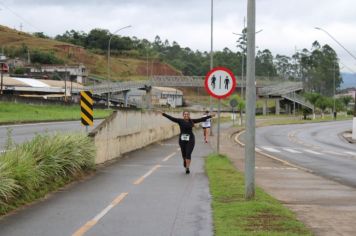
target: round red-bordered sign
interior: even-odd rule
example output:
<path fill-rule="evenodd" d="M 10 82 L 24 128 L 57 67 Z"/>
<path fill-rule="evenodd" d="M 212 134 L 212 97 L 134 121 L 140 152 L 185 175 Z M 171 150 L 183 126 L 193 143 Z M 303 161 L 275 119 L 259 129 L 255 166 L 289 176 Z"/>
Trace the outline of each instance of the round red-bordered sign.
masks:
<path fill-rule="evenodd" d="M 219 99 L 228 97 L 229 96 L 234 92 L 236 85 L 236 79 L 231 70 L 228 69 L 224 67 L 216 67 L 214 68 L 208 72 L 205 78 L 205 88 L 208 93 L 212 96 Z"/>

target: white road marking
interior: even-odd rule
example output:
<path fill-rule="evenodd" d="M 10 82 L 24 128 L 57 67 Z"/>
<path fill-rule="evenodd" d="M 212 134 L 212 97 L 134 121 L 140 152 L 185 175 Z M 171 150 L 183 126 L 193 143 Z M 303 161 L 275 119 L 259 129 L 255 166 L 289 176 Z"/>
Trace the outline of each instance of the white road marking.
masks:
<path fill-rule="evenodd" d="M 265 150 L 271 152 L 279 153 L 280 151 L 274 148 L 268 147 L 261 147 Z"/>
<path fill-rule="evenodd" d="M 302 153 L 302 152 L 294 150 L 295 149 L 287 148 L 283 148 L 283 150 L 284 150 L 291 153 Z"/>
<path fill-rule="evenodd" d="M 127 191 L 126 193 L 122 193 L 115 198 L 111 203 L 97 215 L 80 228 L 74 233 L 73 232 L 72 236 L 81 236 L 83 235 L 94 226 L 98 223 L 101 218 L 102 218 L 112 209 L 124 199 L 128 194 Z"/>
<path fill-rule="evenodd" d="M 344 153 L 354 156 L 356 156 L 356 153 L 354 152 L 346 151 L 348 152 L 344 152 Z"/>
<path fill-rule="evenodd" d="M 266 170 L 298 170 L 297 168 L 293 167 L 260 167 L 256 166 L 255 169 Z"/>
<path fill-rule="evenodd" d="M 304 149 L 304 151 L 309 153 L 317 155 L 321 155 L 321 153 L 311 150 L 307 149 Z"/>
<path fill-rule="evenodd" d="M 164 158 L 162 161 L 165 162 L 167 161 L 177 153 L 175 152 L 171 154 Z"/>
<path fill-rule="evenodd" d="M 67 123 L 74 122 L 78 122 L 79 125 L 80 123 L 80 121 L 60 121 L 58 122 L 46 122 L 32 123 L 26 124 L 10 125 L 1 125 L 0 127 L 2 128 L 15 127 L 32 126 L 37 126 L 50 125 L 54 125 Z M 95 120 L 94 121 L 95 123 Z"/>
<path fill-rule="evenodd" d="M 135 181 L 134 184 L 137 185 L 143 182 L 143 180 L 153 173 L 155 170 L 161 167 L 161 165 L 157 165 L 155 166 L 149 171 L 144 175 Z"/>
<path fill-rule="evenodd" d="M 345 154 L 338 152 L 336 152 L 327 150 L 322 152 L 327 153 L 339 156 L 344 156 Z"/>

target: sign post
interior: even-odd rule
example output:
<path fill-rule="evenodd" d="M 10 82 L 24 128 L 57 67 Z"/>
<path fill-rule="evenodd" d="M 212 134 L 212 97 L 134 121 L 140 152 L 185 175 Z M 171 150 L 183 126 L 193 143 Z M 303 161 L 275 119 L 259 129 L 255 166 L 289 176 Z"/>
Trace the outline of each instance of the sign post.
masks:
<path fill-rule="evenodd" d="M 235 108 L 238 104 L 238 102 L 235 98 L 231 100 L 230 101 L 230 105 L 232 108 L 232 113 L 233 125 L 234 127 L 235 117 Z"/>
<path fill-rule="evenodd" d="M 232 72 L 228 69 L 224 67 L 218 67 L 214 68 L 208 72 L 205 78 L 205 88 L 208 93 L 213 97 L 214 97 L 218 99 L 218 111 L 217 144 L 217 152 L 219 155 L 220 149 L 220 122 L 221 98 L 225 98 L 229 96 L 234 92 L 236 85 L 236 79 Z"/>

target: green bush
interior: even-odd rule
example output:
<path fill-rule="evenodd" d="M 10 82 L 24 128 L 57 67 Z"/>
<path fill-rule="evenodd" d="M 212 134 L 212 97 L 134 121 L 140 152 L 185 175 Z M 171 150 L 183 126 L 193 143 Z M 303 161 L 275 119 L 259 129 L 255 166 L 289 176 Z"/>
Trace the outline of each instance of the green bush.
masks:
<path fill-rule="evenodd" d="M 95 147 L 91 139 L 82 134 L 57 134 L 51 135 L 48 134 L 44 135 L 38 135 L 32 140 L 20 145 L 15 146 L 13 149 L 7 151 L 0 156 L 0 215 L 5 213 L 18 206 L 32 201 L 43 196 L 50 191 L 52 191 L 90 170 L 94 169 Z"/>
<path fill-rule="evenodd" d="M 64 61 L 56 57 L 54 53 L 52 52 L 44 52 L 37 50 L 30 52 L 31 61 L 32 63 L 47 64 L 64 64 Z"/>

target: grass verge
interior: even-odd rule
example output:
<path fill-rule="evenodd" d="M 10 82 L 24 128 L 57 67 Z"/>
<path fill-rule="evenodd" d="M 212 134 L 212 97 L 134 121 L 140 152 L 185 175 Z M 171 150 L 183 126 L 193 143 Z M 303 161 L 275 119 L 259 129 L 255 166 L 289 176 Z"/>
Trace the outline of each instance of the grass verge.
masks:
<path fill-rule="evenodd" d="M 261 120 L 260 124 L 263 126 L 278 125 L 298 124 L 314 123 L 334 121 L 333 117 L 329 116 L 325 116 L 324 118 L 319 117 L 313 120 L 309 119 L 305 120 L 300 118 L 300 117 L 276 116 L 267 116 L 263 117 L 257 117 L 256 120 L 260 119 L 264 119 L 266 120 Z M 351 120 L 353 116 L 338 116 L 336 120 L 339 121 L 347 120 Z"/>
<path fill-rule="evenodd" d="M 65 120 L 80 120 L 80 105 L 74 106 L 48 105 L 34 105 L 17 103 L 5 102 L 0 102 L 0 123 L 17 123 L 28 122 L 47 121 L 56 120 L 54 121 Z M 112 110 L 94 109 L 94 119 L 100 118 L 104 118 L 108 116 L 112 113 Z"/>
<path fill-rule="evenodd" d="M 213 154 L 206 159 L 205 167 L 209 178 L 210 185 L 210 189 L 212 196 L 212 202 L 214 225 L 214 235 L 219 236 L 231 236 L 235 235 L 244 236 L 242 235 L 276 236 L 313 235 L 302 223 L 298 221 L 293 213 L 276 200 L 257 187 L 255 199 L 247 202 L 244 198 L 244 179 L 242 175 L 237 172 L 226 156 L 220 156 Z"/>
<path fill-rule="evenodd" d="M 71 181 L 82 177 L 86 172 L 94 169 L 95 147 L 92 140 L 83 134 L 59 134 L 51 135 L 48 134 L 44 135 L 38 135 L 32 140 L 14 147 L 0 155 L 0 216 L 21 206 L 43 197 L 50 192 L 58 189 Z"/>

